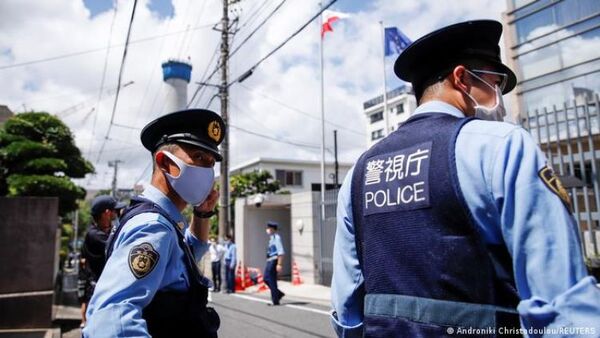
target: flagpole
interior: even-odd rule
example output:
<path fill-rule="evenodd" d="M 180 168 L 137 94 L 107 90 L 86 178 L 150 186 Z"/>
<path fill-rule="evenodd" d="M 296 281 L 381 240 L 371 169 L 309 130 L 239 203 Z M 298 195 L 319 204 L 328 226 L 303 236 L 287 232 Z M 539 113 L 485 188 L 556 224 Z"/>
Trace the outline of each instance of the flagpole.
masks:
<path fill-rule="evenodd" d="M 323 271 L 322 267 L 323 249 L 323 230 L 325 218 L 325 119 L 324 96 L 324 71 L 323 48 L 323 34 L 321 33 L 323 28 L 323 14 L 320 17 L 320 27 L 319 31 L 320 37 L 320 65 L 321 87 L 321 163 L 321 195 L 320 202 L 321 206 L 320 229 L 320 248 L 319 271 L 319 280 L 323 283 Z M 321 2 L 318 6 L 322 6 Z"/>
<path fill-rule="evenodd" d="M 389 118 L 387 112 L 387 84 L 385 66 L 385 30 L 384 26 L 383 21 L 379 21 L 381 27 L 382 45 L 382 59 L 383 81 L 383 116 L 385 123 L 385 136 L 389 135 L 390 129 L 389 122 Z"/>

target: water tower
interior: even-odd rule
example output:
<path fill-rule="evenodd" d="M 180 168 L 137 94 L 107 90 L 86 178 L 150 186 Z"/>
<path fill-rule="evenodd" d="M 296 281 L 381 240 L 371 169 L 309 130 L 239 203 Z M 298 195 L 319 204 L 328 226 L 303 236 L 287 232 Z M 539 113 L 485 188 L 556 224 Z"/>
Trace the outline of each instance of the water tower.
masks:
<path fill-rule="evenodd" d="M 187 86 L 191 78 L 192 65 L 188 62 L 177 60 L 169 60 L 162 64 L 163 74 L 163 81 L 167 83 L 166 90 L 167 90 L 166 97 L 166 101 L 164 113 L 168 113 L 180 110 L 185 109 L 187 104 Z"/>

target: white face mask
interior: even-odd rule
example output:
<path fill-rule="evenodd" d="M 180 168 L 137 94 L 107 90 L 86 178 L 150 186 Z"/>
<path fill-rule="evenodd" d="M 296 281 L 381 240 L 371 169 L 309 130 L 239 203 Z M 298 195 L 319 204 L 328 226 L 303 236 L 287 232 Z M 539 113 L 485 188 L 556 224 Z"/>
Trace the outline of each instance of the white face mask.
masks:
<path fill-rule="evenodd" d="M 493 86 L 469 70 L 465 70 L 470 74 L 482 82 L 491 89 L 495 91 L 496 97 L 496 103 L 493 107 L 489 108 L 479 104 L 468 92 L 464 92 L 475 104 L 475 112 L 474 117 L 479 118 L 484 120 L 495 121 L 504 121 L 504 117 L 506 116 L 506 111 L 503 100 L 502 93 L 501 89 L 497 85 Z"/>
<path fill-rule="evenodd" d="M 166 177 L 170 184 L 182 199 L 193 206 L 201 205 L 202 201 L 203 203 L 211 191 L 214 183 L 214 169 L 210 168 L 195 166 L 186 164 L 179 158 L 167 151 L 162 152 L 171 159 L 178 166 L 180 171 L 179 175 L 175 177 L 164 171 Z"/>

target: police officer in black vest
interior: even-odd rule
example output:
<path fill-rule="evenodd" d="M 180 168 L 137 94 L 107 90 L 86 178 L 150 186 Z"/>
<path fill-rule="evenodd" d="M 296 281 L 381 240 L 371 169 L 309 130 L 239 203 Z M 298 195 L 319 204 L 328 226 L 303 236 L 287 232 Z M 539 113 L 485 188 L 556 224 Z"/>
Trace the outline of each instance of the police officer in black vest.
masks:
<path fill-rule="evenodd" d="M 600 291 L 593 277 L 588 276 L 582 257 L 576 224 L 571 214 L 569 197 L 531 136 L 520 127 L 502 121 L 505 115 L 502 97 L 516 86 L 516 75 L 501 62 L 499 42 L 503 26 L 497 21 L 479 20 L 455 24 L 428 34 L 413 43 L 398 58 L 393 69 L 401 79 L 412 83 L 419 106 L 402 126 L 364 153 L 346 178 L 339 194 L 332 288 L 332 322 L 339 337 L 449 337 L 542 336 L 547 329 L 553 336 L 573 336 L 564 328 L 587 327 L 587 338 L 600 334 Z"/>
<path fill-rule="evenodd" d="M 86 320 L 85 314 L 87 310 L 87 305 L 93 293 L 95 285 L 99 278 L 105 265 L 106 259 L 106 245 L 111 229 L 118 221 L 118 214 L 127 204 L 119 202 L 111 196 L 105 195 L 101 195 L 94 198 L 92 202 L 90 211 L 93 221 L 86 234 L 83 245 L 81 249 L 81 255 L 83 263 L 80 269 L 80 282 L 82 287 L 80 301 L 82 308 L 82 327 L 85 326 Z"/>
<path fill-rule="evenodd" d="M 220 319 L 215 311 L 207 306 L 208 288 L 212 283 L 200 273 L 196 265 L 208 249 L 209 218 L 213 215 L 218 196 L 214 186 L 214 164 L 222 158 L 217 149 L 224 137 L 225 125 L 220 116 L 209 110 L 194 109 L 176 112 L 161 117 L 151 122 L 142 130 L 141 139 L 144 146 L 152 153 L 153 171 L 151 182 L 140 197 L 135 197 L 120 219 L 120 224 L 111 235 L 107 247 L 108 260 L 89 305 L 87 325 L 83 331 L 84 337 L 212 337 L 216 337 Z M 193 206 L 193 220 L 189 226 L 181 213 L 188 204 Z"/>

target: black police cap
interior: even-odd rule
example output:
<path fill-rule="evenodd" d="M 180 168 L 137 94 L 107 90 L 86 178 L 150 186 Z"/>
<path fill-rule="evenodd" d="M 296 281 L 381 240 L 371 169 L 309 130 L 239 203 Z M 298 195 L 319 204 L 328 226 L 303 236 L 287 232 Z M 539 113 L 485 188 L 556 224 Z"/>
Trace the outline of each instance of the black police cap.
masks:
<path fill-rule="evenodd" d="M 156 119 L 147 124 L 143 129 L 141 133 L 141 141 L 145 148 L 152 152 L 165 143 L 184 143 L 199 147 L 213 154 L 217 161 L 221 161 L 222 157 L 219 153 L 218 147 L 225 135 L 226 127 L 223 120 L 219 115 L 212 111 L 203 109 L 188 109 L 167 114 Z"/>
<path fill-rule="evenodd" d="M 455 65 L 471 60 L 478 61 L 495 68 L 497 72 L 505 73 L 508 77 L 503 94 L 510 92 L 516 86 L 516 77 L 513 71 L 503 64 L 500 57 L 500 48 L 498 44 L 502 33 L 502 24 L 493 20 L 476 20 L 451 25 L 432 32 L 420 38 L 407 47 L 399 56 L 395 62 L 394 69 L 395 74 L 402 80 L 412 83 L 417 91 L 425 82 L 452 70 Z"/>
<path fill-rule="evenodd" d="M 113 197 L 108 195 L 102 195 L 95 197 L 91 204 L 91 215 L 96 216 L 100 214 L 106 210 L 116 210 L 124 208 L 126 205 L 125 203 L 119 202 Z"/>
<path fill-rule="evenodd" d="M 277 222 L 273 221 L 268 221 L 266 226 L 272 228 L 276 229 L 277 230 L 279 226 L 279 224 Z"/>

